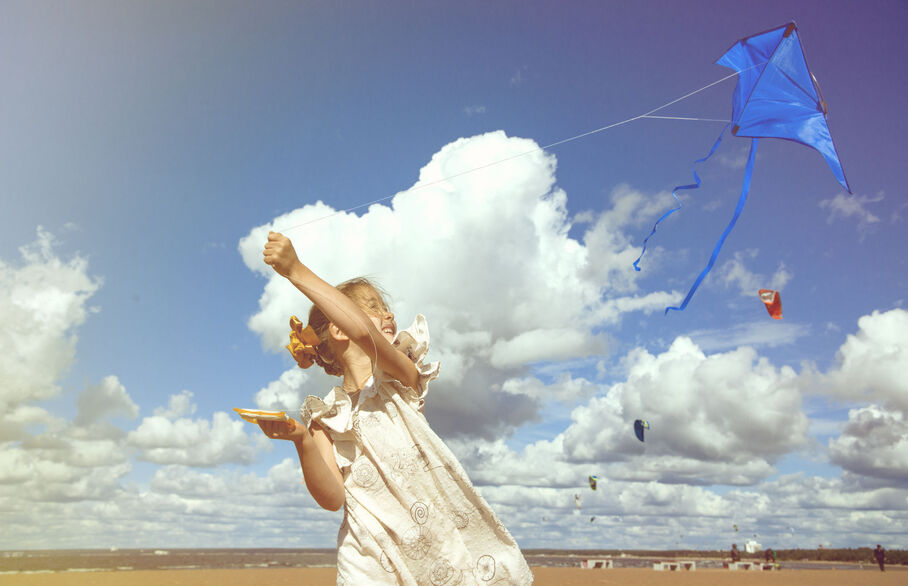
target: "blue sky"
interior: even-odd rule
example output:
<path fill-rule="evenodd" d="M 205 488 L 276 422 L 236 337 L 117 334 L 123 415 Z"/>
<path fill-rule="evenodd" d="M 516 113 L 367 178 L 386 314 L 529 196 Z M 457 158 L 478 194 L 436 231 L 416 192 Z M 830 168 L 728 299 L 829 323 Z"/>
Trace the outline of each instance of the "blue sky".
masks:
<path fill-rule="evenodd" d="M 270 443 L 229 411 L 236 406 L 297 409 L 303 396 L 326 393 L 333 381 L 313 370 L 299 371 L 282 349 L 290 313 L 306 313 L 306 300 L 257 262 L 267 229 L 287 230 L 304 260 L 331 282 L 372 274 L 390 291 L 400 325 L 425 313 L 442 370 L 426 413 L 523 547 L 723 548 L 749 537 L 775 547 L 865 546 L 907 547 L 908 424 L 905 200 L 901 192 L 906 146 L 904 4 L 896 2 L 641 2 L 277 3 L 38 2 L 0 4 L 0 74 L 6 82 L 0 105 L 0 279 L 1 371 L 0 516 L 7 531 L 0 547 L 332 546 L 340 517 L 318 509 L 303 487 L 291 448 Z M 796 20 L 808 61 L 829 106 L 829 126 L 854 194 L 845 194 L 817 152 L 792 142 L 762 140 L 749 200 L 712 273 L 684 312 L 661 313 L 682 298 L 734 210 L 749 141 L 728 136 L 710 162 L 697 168 L 704 186 L 683 195 L 684 208 L 661 225 L 637 274 L 631 266 L 653 221 L 671 206 L 671 187 L 691 181 L 691 163 L 707 153 L 723 124 L 706 121 L 639 120 L 548 148 L 544 147 L 642 114 L 727 76 L 715 62 L 738 38 Z M 733 77 L 668 107 L 659 114 L 721 120 L 730 116 Z M 782 292 L 784 319 L 770 321 L 755 291 L 774 283 Z M 636 417 L 653 422 L 645 445 L 632 436 Z M 589 473 L 603 478 L 595 493 L 585 485 Z"/>

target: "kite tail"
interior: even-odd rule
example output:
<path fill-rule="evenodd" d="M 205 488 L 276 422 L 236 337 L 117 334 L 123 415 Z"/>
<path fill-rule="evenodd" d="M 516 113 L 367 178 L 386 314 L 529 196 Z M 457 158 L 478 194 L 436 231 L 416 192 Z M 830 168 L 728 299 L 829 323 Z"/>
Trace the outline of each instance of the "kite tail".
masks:
<path fill-rule="evenodd" d="M 696 171 L 696 165 L 709 159 L 721 143 L 723 134 L 731 124 L 727 124 L 723 129 L 708 154 L 704 157 L 695 161 L 692 171 L 695 183 L 686 185 L 676 186 L 672 192 L 672 196 L 678 205 L 664 214 L 656 221 L 650 233 L 643 241 L 643 248 L 639 257 L 634 261 L 633 265 L 636 271 L 642 271 L 638 265 L 645 253 L 648 240 L 655 234 L 658 225 L 666 218 L 673 213 L 681 209 L 682 205 L 676 194 L 679 190 L 695 189 L 699 188 L 701 181 Z"/>
<path fill-rule="evenodd" d="M 749 192 L 757 145 L 758 143 L 758 138 L 752 138 L 751 146 L 742 185 L 742 190 L 733 217 L 720 237 L 714 249 L 706 267 L 702 271 L 697 278 L 679 307 L 667 307 L 665 310 L 665 316 L 671 310 L 684 310 L 695 292 L 703 280 L 712 268 L 723 245 L 726 238 L 734 226 L 743 209 Z"/>

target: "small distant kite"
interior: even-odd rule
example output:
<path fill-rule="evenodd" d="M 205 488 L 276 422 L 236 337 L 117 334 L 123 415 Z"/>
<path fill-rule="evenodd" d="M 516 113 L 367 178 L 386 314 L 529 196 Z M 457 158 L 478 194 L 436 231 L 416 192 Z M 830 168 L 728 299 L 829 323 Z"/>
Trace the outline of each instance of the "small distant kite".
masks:
<path fill-rule="evenodd" d="M 590 523 L 593 523 L 594 522 L 596 517 L 594 516 L 593 515 L 590 519 Z"/>
<path fill-rule="evenodd" d="M 782 319 L 782 310 L 780 294 L 778 291 L 764 289 L 760 289 L 758 293 L 760 298 L 764 303 L 769 314 L 773 319 L 780 320 Z"/>
<path fill-rule="evenodd" d="M 581 503 L 581 495 L 579 494 L 575 494 L 574 497 L 575 505 L 578 510 L 582 510 Z"/>
<path fill-rule="evenodd" d="M 733 526 L 735 532 L 738 532 L 739 530 L 738 526 L 735 523 Z"/>
<path fill-rule="evenodd" d="M 650 429 L 650 425 L 648 421 L 644 420 L 636 420 L 634 423 L 634 430 L 637 437 L 639 441 L 644 442 L 644 429 Z"/>
<path fill-rule="evenodd" d="M 597 487 L 597 483 L 599 479 L 598 476 L 594 475 L 590 475 L 589 478 L 589 485 L 591 489 L 595 491 Z"/>
<path fill-rule="evenodd" d="M 851 192 L 826 121 L 827 107 L 815 78 L 808 68 L 796 25 L 791 23 L 738 40 L 716 63 L 737 72 L 738 79 L 733 98 L 731 120 L 722 131 L 708 154 L 694 164 L 705 162 L 718 149 L 725 131 L 730 127 L 733 136 L 751 138 L 750 152 L 744 173 L 741 192 L 733 216 L 715 246 L 706 266 L 697 277 L 679 307 L 666 307 L 665 314 L 670 310 L 684 310 L 699 286 L 712 268 L 727 237 L 741 214 L 749 192 L 759 138 L 777 138 L 790 140 L 814 148 L 823 156 L 835 177 L 846 191 Z M 700 188 L 701 180 L 694 169 L 695 184 L 676 186 L 672 193 L 677 205 L 659 218 L 644 241 L 642 254 L 633 264 L 637 272 L 648 241 L 655 233 L 660 222 L 682 207 L 676 191 Z"/>

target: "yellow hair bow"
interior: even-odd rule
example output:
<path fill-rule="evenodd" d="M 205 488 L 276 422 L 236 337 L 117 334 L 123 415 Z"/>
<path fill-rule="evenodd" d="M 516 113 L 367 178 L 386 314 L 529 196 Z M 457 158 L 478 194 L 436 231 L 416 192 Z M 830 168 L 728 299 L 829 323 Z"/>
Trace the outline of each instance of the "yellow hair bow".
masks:
<path fill-rule="evenodd" d="M 291 316 L 290 321 L 291 330 L 290 335 L 290 343 L 286 347 L 290 352 L 296 361 L 299 367 L 305 369 L 312 365 L 317 354 L 317 347 L 320 342 L 320 340 L 314 329 L 310 326 L 303 328 L 300 320 L 295 316 Z"/>

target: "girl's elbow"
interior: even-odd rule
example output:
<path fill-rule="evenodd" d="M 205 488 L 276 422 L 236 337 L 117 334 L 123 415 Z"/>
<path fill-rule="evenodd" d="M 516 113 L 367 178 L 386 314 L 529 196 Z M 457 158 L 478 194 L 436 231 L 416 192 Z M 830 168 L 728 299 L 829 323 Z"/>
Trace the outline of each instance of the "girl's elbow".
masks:
<path fill-rule="evenodd" d="M 326 490 L 317 495 L 313 495 L 319 506 L 326 510 L 333 511 L 338 511 L 344 506 L 345 500 L 345 491 L 342 484 L 339 485 Z"/>
<path fill-rule="evenodd" d="M 341 509 L 344 504 L 344 500 L 343 496 L 338 497 L 336 496 L 332 496 L 320 500 L 318 503 L 323 509 L 335 512 Z"/>

